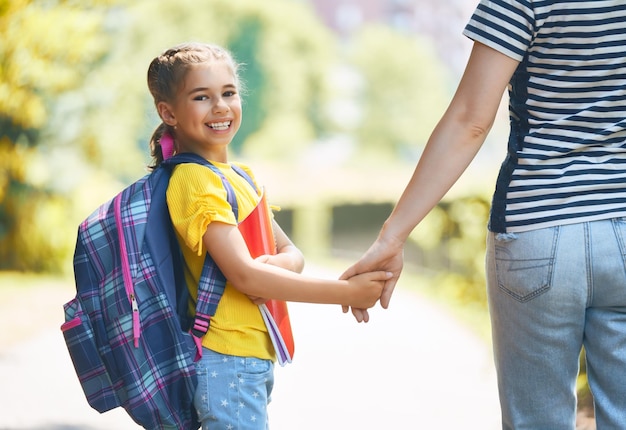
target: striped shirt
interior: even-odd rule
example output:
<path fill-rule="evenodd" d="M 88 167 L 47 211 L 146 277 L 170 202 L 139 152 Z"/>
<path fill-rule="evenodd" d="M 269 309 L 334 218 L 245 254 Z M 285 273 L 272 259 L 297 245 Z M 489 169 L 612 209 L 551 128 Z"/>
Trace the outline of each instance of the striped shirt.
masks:
<path fill-rule="evenodd" d="M 547 0 L 482 0 L 463 33 L 471 39 L 486 45 L 520 62 L 509 84 L 509 109 L 511 125 L 507 156 L 500 170 L 494 195 L 489 227 L 493 232 L 518 232 L 559 225 L 626 216 L 626 0 L 569 1 Z"/>

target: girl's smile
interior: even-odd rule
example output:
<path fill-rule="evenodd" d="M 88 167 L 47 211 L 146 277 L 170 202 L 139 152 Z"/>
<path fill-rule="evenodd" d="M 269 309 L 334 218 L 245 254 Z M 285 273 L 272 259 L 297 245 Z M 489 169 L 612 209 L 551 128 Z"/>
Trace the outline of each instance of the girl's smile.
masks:
<path fill-rule="evenodd" d="M 229 121 L 227 122 L 219 122 L 211 124 L 209 124 L 209 127 L 216 131 L 227 131 L 232 123 L 233 122 Z"/>

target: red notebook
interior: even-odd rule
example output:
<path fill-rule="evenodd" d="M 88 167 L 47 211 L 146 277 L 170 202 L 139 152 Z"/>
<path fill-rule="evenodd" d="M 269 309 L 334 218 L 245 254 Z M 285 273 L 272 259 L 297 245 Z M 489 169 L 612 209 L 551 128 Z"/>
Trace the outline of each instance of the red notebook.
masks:
<path fill-rule="evenodd" d="M 238 225 L 243 237 L 253 258 L 263 255 L 276 255 L 276 246 L 272 226 L 272 220 L 264 191 L 255 209 Z M 291 363 L 294 352 L 294 341 L 286 301 L 268 300 L 265 304 L 259 305 L 266 326 L 276 352 L 279 364 L 283 366 L 287 363 Z"/>

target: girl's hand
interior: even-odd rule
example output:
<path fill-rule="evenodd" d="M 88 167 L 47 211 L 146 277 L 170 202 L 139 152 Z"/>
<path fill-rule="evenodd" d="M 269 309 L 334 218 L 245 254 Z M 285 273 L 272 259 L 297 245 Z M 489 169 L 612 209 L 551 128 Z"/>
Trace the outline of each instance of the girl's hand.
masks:
<path fill-rule="evenodd" d="M 301 255 L 298 250 L 298 252 L 290 252 L 288 250 L 272 255 L 262 255 L 256 258 L 255 260 L 265 264 L 269 264 L 287 270 L 298 273 L 302 271 L 303 264 L 301 261 Z"/>
<path fill-rule="evenodd" d="M 273 256 L 271 255 L 269 255 L 265 254 L 267 255 L 262 255 L 256 258 L 255 260 L 261 262 L 261 263 L 272 264 L 271 261 L 271 260 Z M 274 265 L 276 265 L 275 263 Z"/>
<path fill-rule="evenodd" d="M 377 271 L 375 272 L 368 272 L 356 275 L 347 280 L 350 287 L 354 289 L 352 298 L 351 298 L 349 306 L 360 309 L 365 309 L 373 307 L 379 299 L 384 287 L 386 281 L 394 275 L 391 272 Z"/>
<path fill-rule="evenodd" d="M 266 303 L 269 299 L 268 299 L 261 297 L 259 297 L 248 295 L 247 296 L 254 304 L 259 305 Z"/>

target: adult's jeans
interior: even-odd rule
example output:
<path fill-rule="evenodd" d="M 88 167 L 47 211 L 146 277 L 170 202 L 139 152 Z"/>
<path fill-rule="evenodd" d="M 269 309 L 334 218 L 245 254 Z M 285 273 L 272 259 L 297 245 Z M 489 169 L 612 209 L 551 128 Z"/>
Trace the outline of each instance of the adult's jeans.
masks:
<path fill-rule="evenodd" d="M 575 428 L 576 385 L 581 347 L 585 349 L 589 384 L 596 403 L 596 421 L 598 430 L 626 428 L 626 218 L 621 218 L 547 228 L 512 234 L 489 233 L 487 240 L 487 279 L 495 362 L 497 370 L 503 429 L 529 429 L 570 430 Z"/>

